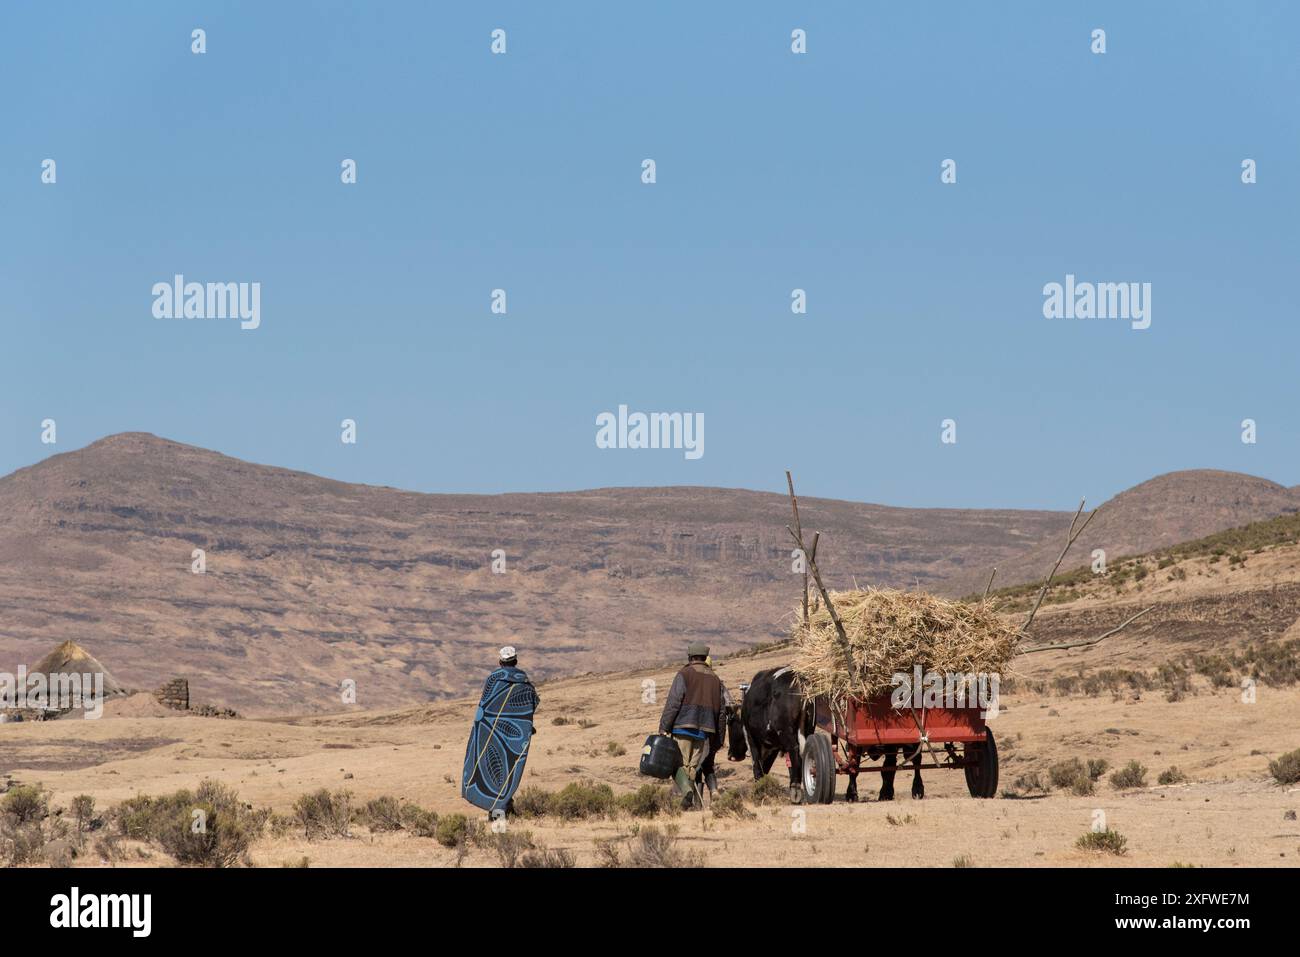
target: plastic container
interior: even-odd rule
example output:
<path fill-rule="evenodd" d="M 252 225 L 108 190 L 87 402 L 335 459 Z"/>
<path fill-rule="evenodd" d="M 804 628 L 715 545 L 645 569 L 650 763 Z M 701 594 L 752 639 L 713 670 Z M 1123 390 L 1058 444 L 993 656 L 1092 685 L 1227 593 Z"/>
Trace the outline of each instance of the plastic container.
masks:
<path fill-rule="evenodd" d="M 660 779 L 671 778 L 683 763 L 681 753 L 677 744 L 671 737 L 659 734 L 652 734 L 646 738 L 641 754 L 639 769 L 641 774 Z"/>

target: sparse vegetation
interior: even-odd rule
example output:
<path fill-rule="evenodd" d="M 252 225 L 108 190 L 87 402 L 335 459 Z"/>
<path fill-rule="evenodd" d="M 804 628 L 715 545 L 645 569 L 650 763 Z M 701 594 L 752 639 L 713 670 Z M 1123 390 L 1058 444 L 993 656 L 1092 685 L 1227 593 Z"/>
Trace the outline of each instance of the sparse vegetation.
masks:
<path fill-rule="evenodd" d="M 42 821 L 49 813 L 49 794 L 38 785 L 18 785 L 8 790 L 0 804 L 0 813 L 13 819 L 16 824 L 22 825 Z"/>
<path fill-rule="evenodd" d="M 441 816 L 435 828 L 434 838 L 443 847 L 454 848 L 465 844 L 474 836 L 469 820 L 464 814 L 455 813 Z"/>
<path fill-rule="evenodd" d="M 400 830 L 403 826 L 402 809 L 400 802 L 392 796 L 382 796 L 367 802 L 360 816 L 362 820 L 370 830 L 383 832 Z"/>
<path fill-rule="evenodd" d="M 1135 760 L 1131 760 L 1127 765 L 1111 774 L 1109 781 L 1114 789 L 1120 790 L 1142 788 L 1146 786 L 1146 779 L 1147 769 Z"/>
<path fill-rule="evenodd" d="M 1093 794 L 1095 778 L 1092 773 L 1093 761 L 1086 765 L 1078 758 L 1073 758 L 1053 764 L 1049 769 L 1048 774 L 1052 784 L 1056 788 L 1069 790 L 1078 797 Z M 1096 776 L 1101 775 L 1099 769 Z M 1103 769 L 1104 762 L 1100 762 Z"/>
<path fill-rule="evenodd" d="M 1300 782 L 1300 749 L 1282 755 L 1269 763 L 1269 772 L 1279 784 L 1285 785 Z"/>
<path fill-rule="evenodd" d="M 183 790 L 157 797 L 141 795 L 123 802 L 116 808 L 113 815 L 123 836 L 156 844 L 182 866 L 222 868 L 248 864 L 248 852 L 253 842 L 261 836 L 271 816 L 268 810 L 256 811 L 239 801 L 236 792 L 228 786 L 213 780 L 203 780 L 194 792 Z"/>
<path fill-rule="evenodd" d="M 648 783 L 641 785 L 636 791 L 617 796 L 616 803 L 619 809 L 635 817 L 652 818 L 662 813 L 679 813 L 679 804 L 672 789 L 661 785 Z"/>
<path fill-rule="evenodd" d="M 714 815 L 721 816 L 728 816 L 743 820 L 756 818 L 756 814 L 747 805 L 745 792 L 737 788 L 732 788 L 717 795 L 711 802 L 711 810 Z"/>
<path fill-rule="evenodd" d="M 749 792 L 749 797 L 752 802 L 759 805 L 789 803 L 789 782 L 784 782 L 772 775 L 766 775 L 753 784 Z"/>
<path fill-rule="evenodd" d="M 1157 784 L 1168 786 L 1183 783 L 1188 780 L 1187 775 L 1176 766 L 1172 766 L 1160 774 L 1157 779 Z"/>
<path fill-rule="evenodd" d="M 672 824 L 661 829 L 655 826 L 647 826 L 640 829 L 630 844 L 627 860 L 629 866 L 647 868 L 672 868 L 703 867 L 704 855 L 696 851 L 688 851 L 678 847 L 678 829 Z"/>
<path fill-rule="evenodd" d="M 1113 854 L 1119 856 L 1126 853 L 1127 839 L 1116 830 L 1109 828 L 1102 830 L 1090 831 L 1079 838 L 1076 842 L 1076 846 L 1082 850 Z"/>
<path fill-rule="evenodd" d="M 322 788 L 315 792 L 303 795 L 294 803 L 294 812 L 308 840 L 319 838 L 344 837 L 350 836 L 352 793 L 342 790 L 331 793 L 328 789 Z"/>

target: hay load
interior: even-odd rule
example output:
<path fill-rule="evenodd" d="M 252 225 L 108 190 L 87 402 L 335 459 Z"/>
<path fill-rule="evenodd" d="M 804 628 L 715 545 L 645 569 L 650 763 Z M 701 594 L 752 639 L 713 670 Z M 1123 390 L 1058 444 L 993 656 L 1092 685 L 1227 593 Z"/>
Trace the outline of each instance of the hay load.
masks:
<path fill-rule="evenodd" d="M 810 610 L 808 624 L 804 624 L 802 607 L 797 612 L 793 636 L 796 654 L 792 666 L 801 679 L 806 694 L 841 697 L 847 694 L 864 698 L 891 691 L 895 673 L 911 674 L 915 666 L 939 674 L 1004 673 L 1018 649 L 1021 632 L 1000 619 L 987 604 L 954 601 L 923 593 L 880 589 L 869 589 L 829 593 L 852 650 L 854 669 L 850 674 L 835 625 L 825 602 Z"/>

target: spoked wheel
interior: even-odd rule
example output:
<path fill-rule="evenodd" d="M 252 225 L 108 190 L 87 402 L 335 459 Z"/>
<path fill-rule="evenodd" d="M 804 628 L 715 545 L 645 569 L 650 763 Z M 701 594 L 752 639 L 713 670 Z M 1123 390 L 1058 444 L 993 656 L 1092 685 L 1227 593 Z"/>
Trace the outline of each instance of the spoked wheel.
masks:
<path fill-rule="evenodd" d="M 969 792 L 975 798 L 992 798 L 996 796 L 998 780 L 998 754 L 992 729 L 986 729 L 986 741 L 967 743 L 964 747 L 964 756 L 967 762 L 964 769 Z"/>
<path fill-rule="evenodd" d="M 807 738 L 802 757 L 803 790 L 806 801 L 821 804 L 829 804 L 834 800 L 836 768 L 829 737 L 823 734 L 814 734 Z"/>

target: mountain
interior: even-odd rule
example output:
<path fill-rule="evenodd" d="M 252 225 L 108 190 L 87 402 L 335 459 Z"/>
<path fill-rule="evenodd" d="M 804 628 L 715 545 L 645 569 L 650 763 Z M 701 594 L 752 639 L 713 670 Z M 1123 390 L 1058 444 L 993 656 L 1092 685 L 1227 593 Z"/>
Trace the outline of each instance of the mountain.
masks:
<path fill-rule="evenodd" d="M 1070 551 L 1062 570 L 1090 563 L 1094 549 L 1103 549 L 1108 563 L 1121 557 L 1140 555 L 1229 528 L 1300 511 L 1300 492 L 1265 479 L 1218 470 L 1192 470 L 1166 474 L 1134 486 L 1106 502 Z M 998 584 L 1010 584 L 1044 575 L 1064 547 L 1068 518 L 1056 535 L 999 568 Z"/>
<path fill-rule="evenodd" d="M 0 670 L 12 670 L 70 639 L 90 650 L 129 687 L 153 687 L 174 675 L 188 676 L 193 697 L 251 714 L 342 709 L 344 682 L 354 682 L 357 703 L 367 707 L 410 704 L 473 690 L 506 642 L 520 647 L 522 665 L 540 677 L 617 669 L 675 658 L 690 639 L 703 638 L 720 653 L 783 637 L 801 582 L 791 570 L 788 499 L 779 494 L 708 488 L 634 488 L 546 494 L 434 495 L 352 484 L 244 461 L 141 433 L 125 432 L 0 478 Z M 959 509 L 909 509 L 800 497 L 803 526 L 822 533 L 818 557 L 830 587 L 872 583 L 959 594 L 982 586 L 990 567 L 999 565 L 999 585 L 1041 574 L 1069 522 L 1068 512 Z M 1296 509 L 1300 494 L 1251 476 L 1184 471 L 1152 480 L 1115 498 L 1093 524 L 1112 554 L 1151 547 L 1170 535 L 1191 537 Z M 206 572 L 191 572 L 195 548 L 205 551 Z M 496 548 L 507 556 L 504 574 L 491 570 Z"/>

